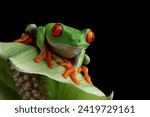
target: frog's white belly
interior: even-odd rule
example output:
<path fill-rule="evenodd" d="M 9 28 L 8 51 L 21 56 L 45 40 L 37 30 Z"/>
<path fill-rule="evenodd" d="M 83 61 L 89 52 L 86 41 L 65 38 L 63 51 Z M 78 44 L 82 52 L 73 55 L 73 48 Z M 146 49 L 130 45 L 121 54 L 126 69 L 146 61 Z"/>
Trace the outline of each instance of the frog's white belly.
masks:
<path fill-rule="evenodd" d="M 47 41 L 50 46 L 54 52 L 55 52 L 61 56 L 65 57 L 66 58 L 73 58 L 78 55 L 80 54 L 80 52 L 84 49 L 80 47 L 77 47 L 65 44 L 59 43 L 55 43 L 47 39 Z"/>

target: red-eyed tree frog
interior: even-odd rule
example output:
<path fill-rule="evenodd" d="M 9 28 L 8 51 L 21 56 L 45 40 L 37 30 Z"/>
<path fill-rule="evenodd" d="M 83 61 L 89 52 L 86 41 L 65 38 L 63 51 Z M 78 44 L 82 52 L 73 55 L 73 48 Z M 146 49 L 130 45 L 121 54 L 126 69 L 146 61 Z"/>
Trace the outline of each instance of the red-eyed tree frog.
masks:
<path fill-rule="evenodd" d="M 31 44 L 29 43 L 33 42 L 33 36 L 35 37 L 35 41 L 34 42 L 40 50 L 41 51 L 39 55 L 35 59 L 34 57 L 34 61 L 38 63 L 44 59 L 45 59 L 49 68 L 53 68 L 55 66 L 53 66 L 51 58 L 55 60 L 57 60 L 57 56 L 55 55 L 58 55 L 62 57 L 63 62 L 57 62 L 57 64 L 65 67 L 66 69 L 64 73 L 61 75 L 65 78 L 67 78 L 69 75 L 73 82 L 79 85 L 80 83 L 76 77 L 77 72 L 82 72 L 86 80 L 89 84 L 92 83 L 91 80 L 90 76 L 88 74 L 88 69 L 83 65 L 86 65 L 90 63 L 90 57 L 86 54 L 86 50 L 91 43 L 94 39 L 94 33 L 89 29 L 79 30 L 65 25 L 61 23 L 49 23 L 43 27 L 41 26 L 38 27 L 34 24 L 30 24 L 25 28 L 25 32 L 23 36 L 19 39 L 15 41 L 18 42 L 23 42 L 27 44 Z"/>

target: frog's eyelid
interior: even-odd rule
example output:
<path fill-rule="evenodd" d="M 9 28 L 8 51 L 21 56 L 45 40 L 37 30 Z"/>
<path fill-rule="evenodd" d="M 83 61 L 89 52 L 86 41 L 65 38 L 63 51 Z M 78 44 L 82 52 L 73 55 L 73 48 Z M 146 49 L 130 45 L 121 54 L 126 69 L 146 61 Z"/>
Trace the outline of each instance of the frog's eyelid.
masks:
<path fill-rule="evenodd" d="M 86 35 L 86 39 L 87 43 L 89 43 L 93 42 L 95 37 L 93 32 L 90 28 L 90 31 L 89 29 Z"/>

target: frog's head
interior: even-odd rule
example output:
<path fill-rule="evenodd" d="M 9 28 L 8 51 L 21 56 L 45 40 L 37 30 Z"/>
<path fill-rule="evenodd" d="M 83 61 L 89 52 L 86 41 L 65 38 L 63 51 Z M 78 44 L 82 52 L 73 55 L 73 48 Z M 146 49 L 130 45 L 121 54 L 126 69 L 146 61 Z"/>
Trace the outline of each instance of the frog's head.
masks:
<path fill-rule="evenodd" d="M 94 39 L 94 34 L 90 29 L 86 29 L 82 30 L 81 31 L 71 27 L 66 26 L 61 23 L 51 23 L 46 26 L 46 35 L 48 39 L 49 40 L 55 43 L 59 43 L 68 45 L 72 46 L 79 47 L 86 49 Z"/>
<path fill-rule="evenodd" d="M 82 50 L 88 48 L 88 47 L 94 39 L 94 32 L 93 34 L 92 30 L 88 29 L 81 30 L 81 31 L 71 27 L 66 26 L 61 23 L 51 23 L 46 25 L 46 36 L 47 40 L 51 46 L 55 46 L 53 47 L 54 49 L 58 48 L 62 48 L 59 46 L 63 46 L 61 47 L 66 50 L 70 50 L 71 54 L 72 53 L 74 52 L 72 51 L 78 51 L 73 53 L 77 53 L 75 54 L 79 53 Z"/>

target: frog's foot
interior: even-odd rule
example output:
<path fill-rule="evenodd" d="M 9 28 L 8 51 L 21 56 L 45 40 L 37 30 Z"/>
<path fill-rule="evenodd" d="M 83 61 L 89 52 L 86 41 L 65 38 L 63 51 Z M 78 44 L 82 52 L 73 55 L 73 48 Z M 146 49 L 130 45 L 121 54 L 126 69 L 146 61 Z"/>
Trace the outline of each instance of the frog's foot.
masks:
<path fill-rule="evenodd" d="M 45 59 L 49 68 L 53 68 L 54 66 L 52 62 L 52 59 L 54 60 L 57 60 L 57 56 L 48 49 L 47 47 L 46 49 L 39 54 L 39 56 L 37 56 L 36 58 L 34 58 L 34 61 L 38 63 L 41 62 L 41 60 Z M 53 58 L 51 59 L 51 58 Z"/>
<path fill-rule="evenodd" d="M 64 62 L 57 62 L 57 64 L 65 67 L 66 68 L 65 72 L 61 75 L 66 79 L 69 75 L 70 77 L 75 84 L 80 85 L 80 83 L 78 79 L 76 77 L 77 70 L 75 68 L 72 64 L 71 62 L 64 58 L 62 58 Z"/>
<path fill-rule="evenodd" d="M 33 41 L 29 34 L 24 34 L 21 38 L 14 41 L 15 42 L 19 43 L 32 44 L 33 42 Z"/>
<path fill-rule="evenodd" d="M 78 73 L 82 72 L 85 78 L 87 83 L 92 84 L 91 78 L 88 73 L 88 68 L 82 65 L 79 70 L 78 72 L 80 72 Z"/>

